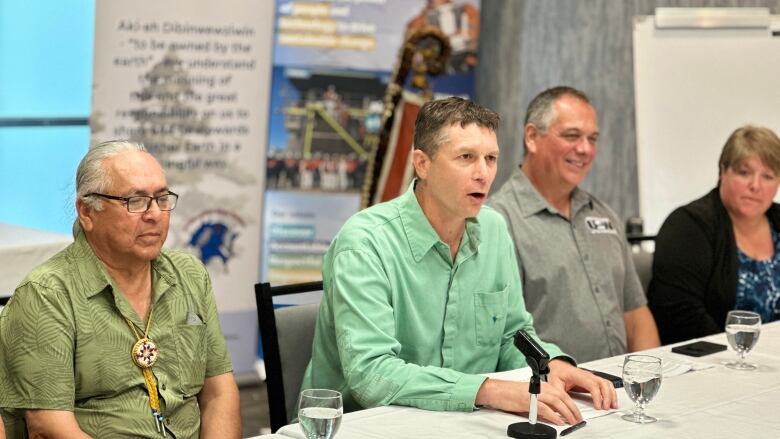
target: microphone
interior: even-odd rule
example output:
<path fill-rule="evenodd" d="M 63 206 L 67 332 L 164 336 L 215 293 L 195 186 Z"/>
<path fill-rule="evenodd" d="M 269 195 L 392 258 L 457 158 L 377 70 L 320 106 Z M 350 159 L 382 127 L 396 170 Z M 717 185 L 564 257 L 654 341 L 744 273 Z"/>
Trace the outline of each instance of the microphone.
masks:
<path fill-rule="evenodd" d="M 557 430 L 547 425 L 537 423 L 538 395 L 541 390 L 541 381 L 549 372 L 549 366 L 550 356 L 525 330 L 518 330 L 514 337 L 514 345 L 526 358 L 528 364 L 532 371 L 532 376 L 529 385 L 530 400 L 529 421 L 510 424 L 507 429 L 507 435 L 512 438 L 525 439 L 553 439 L 557 437 Z"/>

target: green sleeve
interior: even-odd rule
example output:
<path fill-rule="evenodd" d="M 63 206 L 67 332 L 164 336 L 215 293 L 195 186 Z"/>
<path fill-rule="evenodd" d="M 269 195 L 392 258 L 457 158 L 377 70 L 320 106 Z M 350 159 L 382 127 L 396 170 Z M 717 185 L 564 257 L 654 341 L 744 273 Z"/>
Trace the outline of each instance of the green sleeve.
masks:
<path fill-rule="evenodd" d="M 207 350 L 208 348 L 205 376 L 210 377 L 220 375 L 229 372 L 233 370 L 229 351 L 221 328 L 211 280 L 204 266 L 203 278 L 202 285 L 205 285 L 203 301 L 205 305 L 204 322 L 206 326 Z"/>
<path fill-rule="evenodd" d="M 0 366 L 0 407 L 7 408 L 73 410 L 75 389 L 73 357 L 75 332 L 72 308 L 65 292 L 56 290 L 31 282 L 19 286 L 0 316 Z"/>

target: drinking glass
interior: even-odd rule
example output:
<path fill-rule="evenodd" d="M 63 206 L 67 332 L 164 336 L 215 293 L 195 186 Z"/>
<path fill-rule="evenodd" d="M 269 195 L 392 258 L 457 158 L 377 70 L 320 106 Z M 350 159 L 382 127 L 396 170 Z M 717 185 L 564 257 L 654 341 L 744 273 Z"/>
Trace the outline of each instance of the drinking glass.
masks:
<path fill-rule="evenodd" d="M 744 361 L 744 357 L 750 352 L 757 342 L 760 334 L 761 318 L 759 314 L 749 311 L 733 310 L 728 312 L 726 323 L 726 332 L 728 341 L 730 345 L 738 354 L 738 360 L 733 362 L 725 363 L 727 367 L 739 370 L 755 370 L 757 367 Z"/>
<path fill-rule="evenodd" d="M 655 422 L 658 420 L 644 413 L 644 408 L 653 398 L 657 393 L 660 387 L 662 378 L 662 363 L 660 358 L 647 355 L 628 355 L 624 361 L 622 375 L 624 386 L 628 395 L 632 401 L 637 403 L 633 413 L 623 415 L 622 418 L 628 421 L 642 424 Z"/>
<path fill-rule="evenodd" d="M 298 417 L 300 425 L 307 439 L 330 439 L 335 435 L 339 428 L 343 412 L 342 397 L 341 393 L 337 391 L 326 389 L 306 389 L 301 392 L 299 399 L 299 406 Z"/>

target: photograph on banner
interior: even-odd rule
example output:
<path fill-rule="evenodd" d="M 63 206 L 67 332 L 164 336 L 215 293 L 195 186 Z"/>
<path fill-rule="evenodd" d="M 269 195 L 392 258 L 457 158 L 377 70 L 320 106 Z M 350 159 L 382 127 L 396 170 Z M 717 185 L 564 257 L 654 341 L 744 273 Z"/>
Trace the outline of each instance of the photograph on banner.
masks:
<path fill-rule="evenodd" d="M 275 66 L 273 70 L 269 130 L 269 145 L 266 163 L 266 190 L 290 190 L 336 192 L 360 192 L 369 152 L 364 148 L 369 137 L 377 135 L 382 107 L 382 98 L 386 88 L 388 74 L 382 73 L 286 67 Z"/>
<path fill-rule="evenodd" d="M 272 190 L 315 190 L 349 192 L 362 190 L 366 165 L 381 129 L 381 118 L 392 75 L 398 64 L 403 44 L 412 33 L 426 26 L 436 26 L 447 38 L 452 49 L 445 73 L 427 79 L 434 98 L 456 95 L 469 97 L 473 95 L 479 28 L 479 0 L 375 0 L 363 2 L 345 0 L 317 3 L 276 0 L 276 24 L 267 163 L 267 189 Z M 413 74 L 399 81 L 409 90 L 418 93 L 411 85 Z"/>

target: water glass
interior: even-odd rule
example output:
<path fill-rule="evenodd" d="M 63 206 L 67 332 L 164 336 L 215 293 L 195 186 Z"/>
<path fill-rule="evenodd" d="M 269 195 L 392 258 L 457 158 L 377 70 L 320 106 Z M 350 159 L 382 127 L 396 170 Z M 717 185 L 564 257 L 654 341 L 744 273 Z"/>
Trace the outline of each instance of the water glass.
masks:
<path fill-rule="evenodd" d="M 628 421 L 642 424 L 656 422 L 657 419 L 644 413 L 645 406 L 650 402 L 657 393 L 660 387 L 662 378 L 662 363 L 660 358 L 647 355 L 627 355 L 624 361 L 622 375 L 624 386 L 629 397 L 636 405 L 634 412 L 622 416 L 623 419 Z"/>
<path fill-rule="evenodd" d="M 726 367 L 739 370 L 755 370 L 757 367 L 744 361 L 745 356 L 749 353 L 756 344 L 759 338 L 761 325 L 761 318 L 759 314 L 749 311 L 733 310 L 728 312 L 725 328 L 729 345 L 738 353 L 738 360 L 732 362 L 726 363 Z"/>
<path fill-rule="evenodd" d="M 307 389 L 300 392 L 298 417 L 300 425 L 307 439 L 330 439 L 335 435 L 339 428 L 343 412 L 342 397 L 341 393 L 337 391 L 326 389 Z"/>

